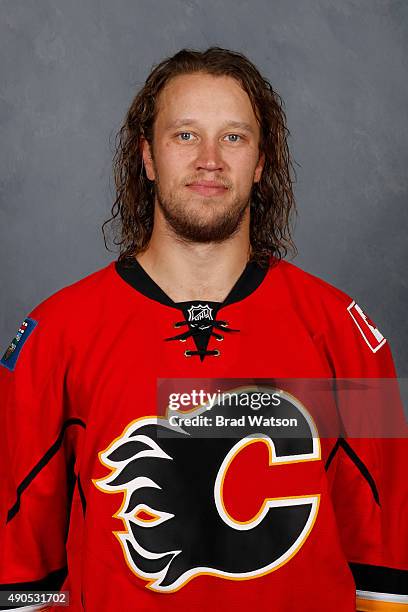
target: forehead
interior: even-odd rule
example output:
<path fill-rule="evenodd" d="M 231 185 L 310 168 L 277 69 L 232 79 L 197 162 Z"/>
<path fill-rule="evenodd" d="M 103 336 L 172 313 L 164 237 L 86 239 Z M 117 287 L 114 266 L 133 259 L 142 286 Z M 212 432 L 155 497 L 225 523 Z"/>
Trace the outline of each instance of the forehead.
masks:
<path fill-rule="evenodd" d="M 180 119 L 189 118 L 197 123 L 204 123 L 208 121 L 214 123 L 225 123 L 229 121 L 245 122 L 249 124 L 257 131 L 257 120 L 248 95 L 237 80 L 225 75 L 219 76 L 202 73 L 196 73 L 175 76 L 169 81 L 158 96 L 157 104 L 156 123 L 162 129 L 177 123 Z"/>

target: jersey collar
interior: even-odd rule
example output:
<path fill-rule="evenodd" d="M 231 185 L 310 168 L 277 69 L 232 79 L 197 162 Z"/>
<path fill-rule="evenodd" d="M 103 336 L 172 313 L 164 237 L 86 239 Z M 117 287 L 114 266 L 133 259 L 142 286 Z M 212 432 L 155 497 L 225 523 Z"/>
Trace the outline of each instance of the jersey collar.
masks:
<path fill-rule="evenodd" d="M 168 306 L 179 309 L 188 304 L 194 303 L 202 300 L 185 302 L 174 302 L 149 275 L 135 258 L 115 262 L 115 268 L 120 277 L 137 291 L 149 298 Z M 218 304 L 219 308 L 242 300 L 247 297 L 259 287 L 264 279 L 268 271 L 268 267 L 263 268 L 257 262 L 248 262 L 245 267 L 242 273 L 226 297 L 223 302 L 212 302 L 212 304 Z"/>

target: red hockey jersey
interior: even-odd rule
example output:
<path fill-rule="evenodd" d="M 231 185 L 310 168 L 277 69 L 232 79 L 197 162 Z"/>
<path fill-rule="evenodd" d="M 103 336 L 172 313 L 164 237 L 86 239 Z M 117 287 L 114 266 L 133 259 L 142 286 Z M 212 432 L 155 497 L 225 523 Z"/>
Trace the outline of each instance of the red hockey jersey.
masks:
<path fill-rule="evenodd" d="M 363 310 L 348 295 L 291 263 L 272 259 L 267 271 L 250 262 L 223 302 L 198 301 L 174 303 L 136 262 L 113 263 L 48 297 L 28 315 L 0 362 L 1 435 L 0 582 L 2 591 L 69 591 L 71 611 L 110 612 L 114 610 L 214 612 L 236 611 L 311 612 L 408 609 L 408 508 L 406 423 L 401 415 L 401 436 L 392 438 L 331 436 L 321 437 L 307 414 L 286 394 L 286 406 L 298 412 L 308 432 L 304 439 L 274 439 L 269 434 L 256 438 L 243 431 L 214 438 L 189 435 L 182 419 L 170 437 L 164 435 L 170 407 L 163 404 L 163 392 L 170 379 L 174 389 L 180 380 L 212 381 L 290 379 L 393 379 L 396 375 L 388 343 Z"/>

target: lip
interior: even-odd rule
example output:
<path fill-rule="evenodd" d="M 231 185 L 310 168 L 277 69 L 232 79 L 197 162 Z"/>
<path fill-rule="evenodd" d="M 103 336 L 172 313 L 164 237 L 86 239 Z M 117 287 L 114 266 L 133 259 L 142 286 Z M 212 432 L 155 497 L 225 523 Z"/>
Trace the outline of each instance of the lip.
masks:
<path fill-rule="evenodd" d="M 187 186 L 189 189 L 201 195 L 212 196 L 216 195 L 220 195 L 226 192 L 228 190 L 224 186 L 218 183 L 210 181 L 198 181 L 200 182 L 195 182 L 188 185 Z"/>

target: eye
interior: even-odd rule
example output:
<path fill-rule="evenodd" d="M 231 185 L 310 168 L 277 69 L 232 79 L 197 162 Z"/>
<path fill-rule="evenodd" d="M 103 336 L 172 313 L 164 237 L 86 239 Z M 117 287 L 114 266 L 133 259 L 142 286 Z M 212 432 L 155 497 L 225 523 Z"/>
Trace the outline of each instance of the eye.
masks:
<path fill-rule="evenodd" d="M 232 143 L 239 142 L 240 138 L 241 140 L 242 138 L 240 135 L 236 134 L 229 134 L 225 137 Z"/>
<path fill-rule="evenodd" d="M 188 142 L 192 139 L 189 138 L 190 135 L 191 137 L 193 136 L 192 133 L 188 132 L 182 132 L 178 134 L 177 133 L 177 138 L 183 141 Z"/>

